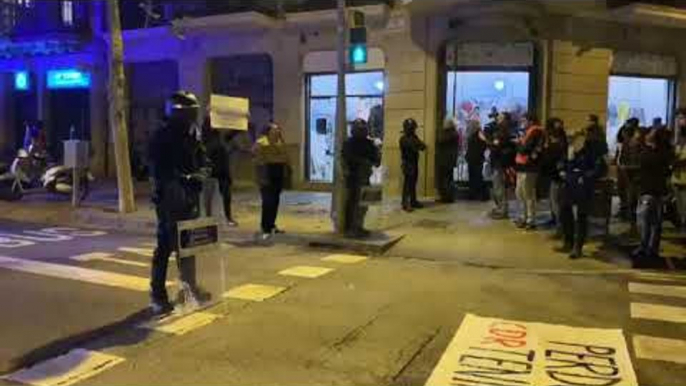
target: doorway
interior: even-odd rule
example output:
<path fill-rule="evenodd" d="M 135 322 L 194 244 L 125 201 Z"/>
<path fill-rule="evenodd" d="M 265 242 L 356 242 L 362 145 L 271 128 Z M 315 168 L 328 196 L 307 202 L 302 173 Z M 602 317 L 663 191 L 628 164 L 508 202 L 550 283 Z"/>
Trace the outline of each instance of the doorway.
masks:
<path fill-rule="evenodd" d="M 90 93 L 88 89 L 61 89 L 50 91 L 50 110 L 51 116 L 47 126 L 48 138 L 48 149 L 51 156 L 55 157 L 55 160 L 61 161 L 63 156 L 63 141 L 70 139 L 70 135 L 72 128 L 74 128 L 75 138 L 87 141 L 90 141 L 91 134 L 90 127 Z"/>

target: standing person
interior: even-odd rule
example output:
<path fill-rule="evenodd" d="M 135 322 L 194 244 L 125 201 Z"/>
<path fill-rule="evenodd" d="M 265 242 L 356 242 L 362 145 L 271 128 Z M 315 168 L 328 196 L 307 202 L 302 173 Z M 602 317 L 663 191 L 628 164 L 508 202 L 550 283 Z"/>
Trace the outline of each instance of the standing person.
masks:
<path fill-rule="evenodd" d="M 558 172 L 559 165 L 564 162 L 568 148 L 568 143 L 564 123 L 560 118 L 550 118 L 546 125 L 546 142 L 544 152 L 542 169 L 546 176 L 550 180 L 549 195 L 551 214 L 551 224 L 555 226 L 556 232 L 555 236 L 561 238 L 563 233 L 562 224 L 560 218 L 560 190 L 563 183 Z"/>
<path fill-rule="evenodd" d="M 418 125 L 414 119 L 410 118 L 404 121 L 403 126 L 403 135 L 400 140 L 400 146 L 402 158 L 402 168 L 404 180 L 403 186 L 402 207 L 406 212 L 411 212 L 415 209 L 419 209 L 424 208 L 417 199 L 416 191 L 419 169 L 419 156 L 420 152 L 425 151 L 427 147 L 423 141 L 417 136 L 416 132 Z"/>
<path fill-rule="evenodd" d="M 485 197 L 484 178 L 483 172 L 485 159 L 485 151 L 487 146 L 484 133 L 479 122 L 474 120 L 468 122 L 467 135 L 467 144 L 466 159 L 468 166 L 469 190 L 469 196 L 470 200 L 481 200 Z"/>
<path fill-rule="evenodd" d="M 567 152 L 563 155 L 558 169 L 560 185 L 560 215 L 559 219 L 562 226 L 564 237 L 564 246 L 557 251 L 571 254 L 568 256 L 572 259 L 577 259 L 583 256 L 583 248 L 587 239 L 588 227 L 588 217 L 592 206 L 595 186 L 597 180 L 605 175 L 607 168 L 605 157 L 607 153 L 607 146 L 604 140 L 596 134 L 596 127 L 590 125 L 585 131 L 579 132 L 570 141 Z"/>
<path fill-rule="evenodd" d="M 492 177 L 493 187 L 492 194 L 495 207 L 491 213 L 491 218 L 498 220 L 509 219 L 508 181 L 507 172 L 514 164 L 516 150 L 512 130 L 513 125 L 510 113 L 502 113 L 499 117 L 497 125 L 493 134 L 488 140 L 488 146 L 490 150 L 490 160 L 492 171 Z"/>
<path fill-rule="evenodd" d="M 635 212 L 635 207 L 632 211 L 629 194 L 629 189 L 631 186 L 630 177 L 628 174 L 625 163 L 627 159 L 625 152 L 627 151 L 637 132 L 640 132 L 640 121 L 636 118 L 631 118 L 619 129 L 616 140 L 617 145 L 617 149 L 615 157 L 616 163 L 618 167 L 617 188 L 620 200 L 620 208 L 617 217 L 624 219 L 631 219 Z"/>
<path fill-rule="evenodd" d="M 540 169 L 540 162 L 544 144 L 544 133 L 535 114 L 528 113 L 522 118 L 522 126 L 525 130 L 524 134 L 520 139 L 518 144 L 516 157 L 517 183 L 516 191 L 523 210 L 523 217 L 516 223 L 519 228 L 525 228 L 528 230 L 536 230 L 537 183 Z"/>
<path fill-rule="evenodd" d="M 659 257 L 662 231 L 663 215 L 663 199 L 668 193 L 668 182 L 673 160 L 673 152 L 670 147 L 669 140 L 666 136 L 667 130 L 651 129 L 645 138 L 645 143 L 640 154 L 639 187 L 640 198 L 637 213 L 641 242 L 639 248 L 633 253 L 634 266 L 638 268 L 650 263 L 654 259 Z"/>
<path fill-rule="evenodd" d="M 370 179 L 373 172 L 373 167 L 378 167 L 381 162 L 381 156 L 378 148 L 369 137 L 369 129 L 366 121 L 357 118 L 352 124 L 351 135 L 344 144 L 342 154 L 347 193 L 346 202 L 346 226 L 345 233 L 348 238 L 362 238 L 369 237 L 370 232 L 363 228 L 367 210 L 366 206 L 361 205 L 362 193 L 362 188 L 370 185 Z"/>
<path fill-rule="evenodd" d="M 439 201 L 443 203 L 455 203 L 454 170 L 457 164 L 459 154 L 460 138 L 454 119 L 446 119 L 443 128 L 438 136 L 437 147 L 437 158 L 436 162 L 437 176 L 437 186 L 439 194 Z"/>
<path fill-rule="evenodd" d="M 639 127 L 635 129 L 627 129 L 618 161 L 619 167 L 619 172 L 624 185 L 622 203 L 625 206 L 624 213 L 622 218 L 629 221 L 630 225 L 629 235 L 634 235 L 638 234 L 636 212 L 639 201 L 639 180 L 640 158 L 644 145 L 644 137 L 648 129 Z"/>
<path fill-rule="evenodd" d="M 234 131 L 224 134 L 212 127 L 209 113 L 208 112 L 203 125 L 203 140 L 206 150 L 208 159 L 210 160 L 212 167 L 212 178 L 217 179 L 219 186 L 219 190 L 222 197 L 225 218 L 227 223 L 230 227 L 237 227 L 238 223 L 233 219 L 232 212 L 232 196 L 231 191 L 232 181 L 230 169 L 230 154 L 225 142 L 230 142 L 235 134 Z"/>
<path fill-rule="evenodd" d="M 173 310 L 165 287 L 169 258 L 172 252 L 176 250 L 177 230 L 177 222 L 196 219 L 199 213 L 200 193 L 206 175 L 203 170 L 202 158 L 202 147 L 196 135 L 199 106 L 196 96 L 187 92 L 181 91 L 174 94 L 166 104 L 167 118 L 160 128 L 154 133 L 149 144 L 150 169 L 154 184 L 153 197 L 157 218 L 157 246 L 153 257 L 151 277 L 151 308 L 154 314 L 166 314 Z M 198 301 L 206 299 L 207 295 L 197 287 L 195 272 L 195 257 L 176 259 L 184 291 Z"/>
<path fill-rule="evenodd" d="M 280 203 L 280 198 L 286 182 L 286 170 L 289 164 L 288 155 L 283 137 L 283 130 L 277 123 L 270 123 L 264 129 L 262 134 L 257 140 L 253 148 L 257 170 L 258 182 L 260 189 L 262 204 L 261 227 L 261 238 L 264 242 L 268 240 L 275 234 L 285 233 L 284 231 L 278 228 L 276 224 Z"/>
<path fill-rule="evenodd" d="M 676 122 L 676 127 L 677 137 L 675 149 L 675 155 L 674 172 L 672 181 L 677 203 L 677 208 L 681 221 L 682 228 L 686 228 L 686 108 L 680 108 L 677 113 Z"/>

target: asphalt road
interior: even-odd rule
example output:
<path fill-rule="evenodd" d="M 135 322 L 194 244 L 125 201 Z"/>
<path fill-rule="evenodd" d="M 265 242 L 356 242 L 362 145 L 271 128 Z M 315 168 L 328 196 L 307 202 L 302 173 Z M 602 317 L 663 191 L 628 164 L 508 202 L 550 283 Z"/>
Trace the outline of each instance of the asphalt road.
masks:
<path fill-rule="evenodd" d="M 293 247 L 229 247 L 222 249 L 224 268 L 204 261 L 199 273 L 210 283 L 222 283 L 215 291 L 228 295 L 221 303 L 203 311 L 145 326 L 131 326 L 86 337 L 75 346 L 63 345 L 61 352 L 81 348 L 55 361 L 42 361 L 40 351 L 56 347 L 55 342 L 97 326 L 123 320 L 143 310 L 148 296 L 136 284 L 147 277 L 149 239 L 119 234 L 83 234 L 70 230 L 40 230 L 46 227 L 2 223 L 3 233 L 28 235 L 66 235 L 70 240 L 38 242 L 18 248 L 0 248 L 0 298 L 4 326 L 0 335 L 3 358 L 40 358 L 35 368 L 10 375 L 11 379 L 33 384 L 134 385 L 332 385 L 425 385 L 468 314 L 514 321 L 621 331 L 640 385 L 659 386 L 684 385 L 686 374 L 686 304 L 686 278 L 676 274 L 634 272 L 612 260 L 591 258 L 576 263 L 549 251 L 552 244 L 541 234 L 522 234 L 505 225 L 482 223 L 465 214 L 466 224 L 424 223 L 407 230 L 411 235 L 387 255 L 354 262 L 351 257 Z M 61 271 L 52 266 L 30 265 L 36 262 L 88 269 L 92 271 Z M 126 275 L 114 279 L 102 272 Z M 586 380 L 587 385 L 611 384 Z"/>

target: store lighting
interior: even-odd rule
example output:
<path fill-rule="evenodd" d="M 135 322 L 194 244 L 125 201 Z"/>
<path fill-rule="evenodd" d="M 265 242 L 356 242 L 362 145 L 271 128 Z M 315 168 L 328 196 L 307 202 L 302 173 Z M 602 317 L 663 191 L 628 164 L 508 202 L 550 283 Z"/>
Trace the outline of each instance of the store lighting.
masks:
<path fill-rule="evenodd" d="M 380 91 L 383 92 L 385 89 L 385 83 L 382 81 L 378 81 L 375 83 L 375 87 Z"/>
<path fill-rule="evenodd" d="M 494 88 L 498 91 L 503 91 L 505 88 L 505 81 L 501 80 L 496 80 L 494 84 Z"/>
<path fill-rule="evenodd" d="M 22 91 L 28 91 L 30 88 L 30 84 L 29 75 L 27 71 L 20 71 L 15 73 L 15 90 Z"/>

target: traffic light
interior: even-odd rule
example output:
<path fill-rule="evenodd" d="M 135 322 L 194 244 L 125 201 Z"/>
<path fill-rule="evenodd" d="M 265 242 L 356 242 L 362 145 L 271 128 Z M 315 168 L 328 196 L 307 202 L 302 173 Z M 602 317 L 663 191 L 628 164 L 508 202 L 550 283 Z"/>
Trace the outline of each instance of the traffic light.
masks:
<path fill-rule="evenodd" d="M 359 11 L 350 11 L 350 29 L 349 33 L 350 39 L 349 56 L 349 60 L 352 65 L 366 64 L 368 61 L 367 38 L 367 31 L 365 23 L 365 16 L 363 12 Z"/>

